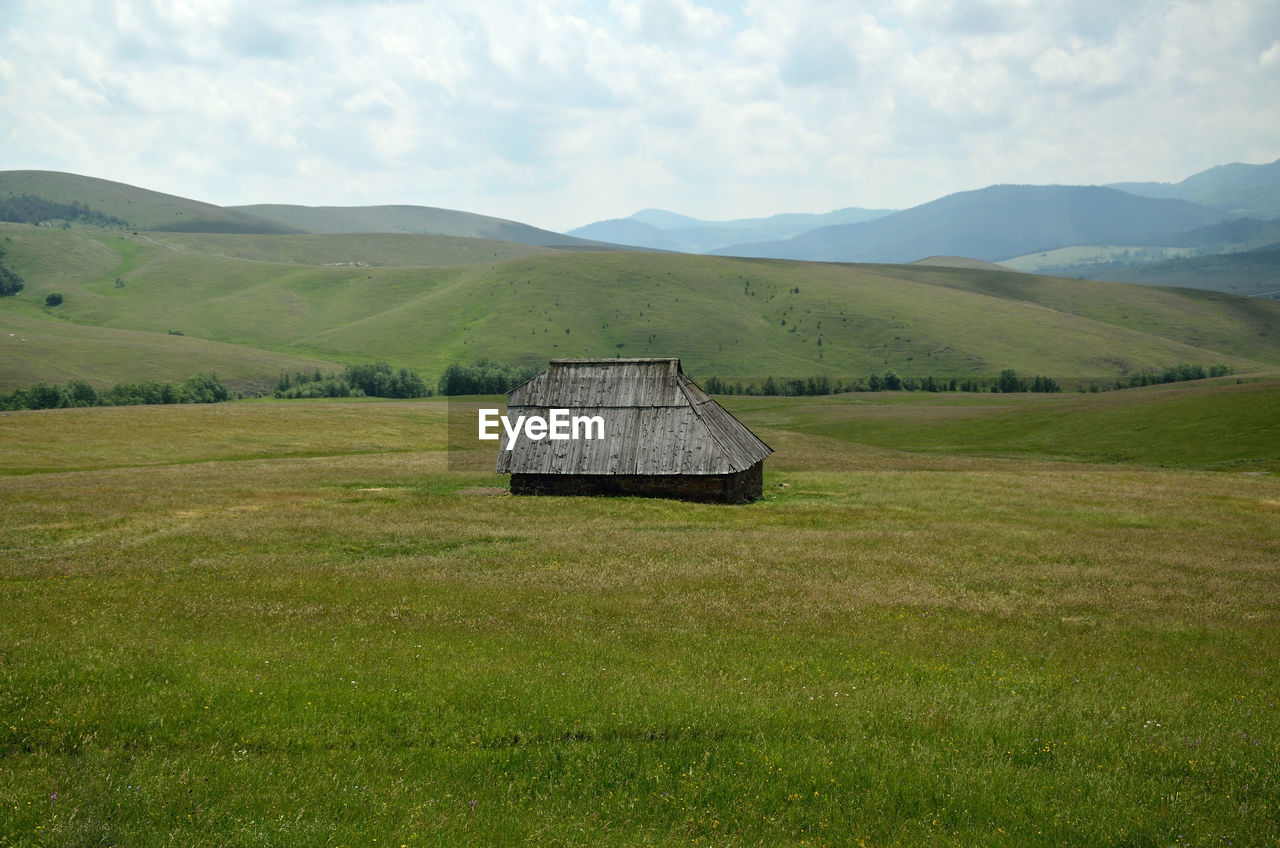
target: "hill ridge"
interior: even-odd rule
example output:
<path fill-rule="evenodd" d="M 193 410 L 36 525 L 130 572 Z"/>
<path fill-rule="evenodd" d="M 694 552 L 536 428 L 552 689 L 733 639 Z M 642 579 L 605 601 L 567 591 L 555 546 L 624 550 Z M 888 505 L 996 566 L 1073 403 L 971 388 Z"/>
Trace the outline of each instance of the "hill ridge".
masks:
<path fill-rule="evenodd" d="M 457 210 L 410 204 L 388 204 L 364 206 L 309 206 L 290 204 L 256 204 L 229 207 L 313 234 L 364 233 L 397 233 L 462 236 L 514 242 L 546 247 L 592 249 L 616 249 L 615 245 L 553 232 L 511 220 Z"/>
<path fill-rule="evenodd" d="M 300 230 L 245 213 L 204 202 L 102 178 L 56 171 L 34 170 L 0 171 L 0 192 L 12 195 L 28 194 L 57 202 L 80 201 L 96 211 L 124 220 L 130 228 L 179 232 L 229 232 L 267 234 L 296 233 Z"/>

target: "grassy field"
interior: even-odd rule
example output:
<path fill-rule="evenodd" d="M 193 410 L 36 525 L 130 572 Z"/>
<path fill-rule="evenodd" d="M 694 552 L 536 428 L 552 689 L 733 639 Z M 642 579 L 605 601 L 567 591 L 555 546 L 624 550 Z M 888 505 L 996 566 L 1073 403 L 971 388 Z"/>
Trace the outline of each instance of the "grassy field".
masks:
<path fill-rule="evenodd" d="M 493 493 L 503 477 L 446 471 L 443 402 L 270 402 L 0 414 L 0 590 L 7 615 L 0 619 L 0 845 L 368 845 L 1276 845 L 1280 831 L 1280 481 L 1275 474 L 1275 433 L 1234 416 L 1275 406 L 1277 383 L 1212 383 L 1072 398 L 852 396 L 827 401 L 736 399 L 741 416 L 779 452 L 767 464 L 765 500 L 741 508 L 634 499 L 515 498 Z M 1205 427 L 1241 434 L 1206 451 L 1204 430 L 1171 428 L 1163 448 L 1107 464 L 1088 463 L 1134 437 L 1129 422 L 1181 421 L 1182 403 L 1227 410 Z"/>
<path fill-rule="evenodd" d="M 1280 383 L 1274 373 L 1268 376 L 1193 381 L 1097 394 L 1009 395 L 972 394 L 882 393 L 796 399 L 782 404 L 775 398 L 734 397 L 723 399 L 726 406 L 754 427 L 768 427 L 832 438 L 838 441 L 923 454 L 1135 464 L 1202 469 L 1280 471 Z"/>
<path fill-rule="evenodd" d="M 1187 363 L 1226 365 L 1239 372 L 1280 364 L 1280 303 L 1201 292 L 1037 277 L 1009 272 L 922 266 L 840 265 L 665 254 L 555 252 L 489 241 L 412 235 L 268 236 L 139 233 L 0 225 L 9 263 L 27 279 L 27 290 L 0 301 L 0 320 L 16 314 L 103 333 L 117 330 L 168 333 L 331 362 L 388 361 L 434 378 L 449 364 L 485 357 L 512 364 L 532 364 L 563 356 L 682 356 L 686 371 L 700 377 L 749 378 L 819 375 L 848 379 L 892 370 L 903 376 L 992 377 L 1005 368 L 1053 377 L 1065 385 Z M 45 377 L 0 361 L 0 384 L 23 385 Z M 56 290 L 66 299 L 56 310 L 43 307 L 44 296 Z M 280 369 L 264 365 L 264 375 L 274 377 Z"/>

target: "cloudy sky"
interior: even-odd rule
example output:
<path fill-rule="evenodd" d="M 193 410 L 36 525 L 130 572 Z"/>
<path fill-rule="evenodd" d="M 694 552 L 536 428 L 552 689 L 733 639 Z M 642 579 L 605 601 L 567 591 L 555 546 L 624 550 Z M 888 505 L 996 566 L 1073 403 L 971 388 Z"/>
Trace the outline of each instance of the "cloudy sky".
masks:
<path fill-rule="evenodd" d="M 0 169 L 54 169 L 101 177 L 221 204 L 276 202 L 328 205 L 408 203 L 464 209 L 560 230 L 654 206 L 712 220 L 857 206 L 901 208 L 992 183 L 1099 183 L 1131 179 L 1174 181 L 1219 163 L 1274 161 L 1280 151 L 1280 3 L 1009 0 L 909 0 L 754 2 L 719 0 L 434 0 L 430 2 L 263 0 L 3 0 L 0 4 Z"/>

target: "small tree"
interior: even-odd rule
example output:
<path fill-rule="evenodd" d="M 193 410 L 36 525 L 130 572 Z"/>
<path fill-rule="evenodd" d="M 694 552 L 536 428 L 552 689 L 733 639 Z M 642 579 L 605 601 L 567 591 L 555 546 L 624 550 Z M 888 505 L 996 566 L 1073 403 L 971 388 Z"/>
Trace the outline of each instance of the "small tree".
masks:
<path fill-rule="evenodd" d="M 55 307 L 63 303 L 63 296 L 59 293 L 54 292 L 47 295 L 45 301 L 46 306 Z"/>
<path fill-rule="evenodd" d="M 1001 372 L 997 385 L 999 393 L 1011 393 L 1015 392 L 1026 391 L 1027 387 L 1018 377 L 1016 373 L 1013 369 L 1006 369 Z"/>
<path fill-rule="evenodd" d="M 24 283 L 21 277 L 15 272 L 0 262 L 0 296 L 14 295 L 23 289 Z M 0 258 L 4 257 L 4 250 L 0 247 Z"/>
<path fill-rule="evenodd" d="M 97 404 L 98 398 L 96 390 L 85 381 L 76 379 L 67 383 L 66 390 L 70 405 L 77 407 L 89 407 Z"/>

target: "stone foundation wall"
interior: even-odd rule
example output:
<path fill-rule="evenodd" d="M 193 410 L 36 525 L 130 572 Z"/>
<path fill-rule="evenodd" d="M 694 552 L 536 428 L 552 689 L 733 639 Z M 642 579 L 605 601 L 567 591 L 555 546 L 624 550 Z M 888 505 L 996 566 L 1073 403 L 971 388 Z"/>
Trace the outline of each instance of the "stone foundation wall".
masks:
<path fill-rule="evenodd" d="M 762 493 L 762 461 L 739 473 L 720 475 L 603 475 L 511 474 L 511 493 L 517 495 L 604 495 L 658 497 L 707 502 L 743 503 L 760 498 Z"/>

